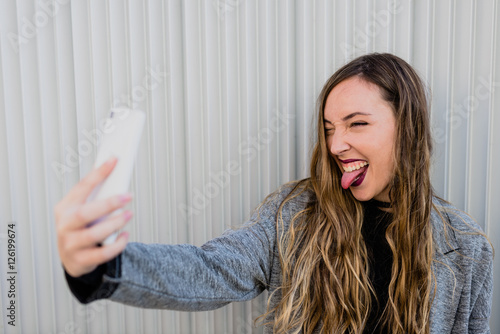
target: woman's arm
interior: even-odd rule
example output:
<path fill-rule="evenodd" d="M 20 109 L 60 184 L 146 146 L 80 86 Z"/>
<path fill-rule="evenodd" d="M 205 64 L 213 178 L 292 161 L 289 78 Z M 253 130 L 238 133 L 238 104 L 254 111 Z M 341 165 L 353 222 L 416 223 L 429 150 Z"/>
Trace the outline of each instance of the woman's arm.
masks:
<path fill-rule="evenodd" d="M 93 296 L 106 295 L 110 288 L 116 284 L 116 288 L 110 297 L 111 300 L 139 307 L 154 308 L 163 308 L 187 311 L 199 311 L 219 308 L 231 302 L 249 300 L 257 296 L 266 288 L 269 281 L 273 260 L 272 245 L 269 241 L 266 229 L 260 223 L 229 232 L 199 247 L 188 245 L 170 245 L 130 243 L 119 258 L 119 264 L 114 277 L 105 274 L 100 288 Z"/>
<path fill-rule="evenodd" d="M 268 286 L 272 269 L 274 241 L 273 205 L 268 205 L 261 208 L 260 214 L 255 214 L 249 222 L 239 229 L 226 231 L 223 235 L 208 242 L 200 247 L 189 245 L 174 245 L 130 243 L 121 254 L 112 260 L 99 266 L 91 272 L 80 277 L 73 277 L 66 272 L 66 277 L 72 293 L 83 303 L 88 303 L 98 299 L 107 298 L 130 305 L 148 308 L 163 308 L 190 311 L 198 311 L 219 308 L 230 302 L 248 300 L 257 296 Z"/>
<path fill-rule="evenodd" d="M 264 202 L 243 227 L 229 231 L 199 247 L 191 245 L 171 245 L 132 243 L 127 244 L 124 235 L 109 246 L 97 247 L 97 243 L 126 222 L 124 218 L 113 218 L 90 227 L 86 227 L 89 222 L 123 205 L 118 198 L 102 202 L 85 203 L 86 198 L 92 189 L 110 173 L 113 163 L 91 173 L 69 193 L 57 207 L 59 248 L 70 289 L 80 301 L 86 303 L 98 299 L 105 298 L 131 305 L 148 308 L 162 308 L 191 311 L 215 309 L 233 301 L 242 301 L 254 298 L 270 285 L 272 275 L 280 270 L 275 257 L 276 213 L 280 203 L 292 189 L 287 186 L 278 190 Z M 284 221 L 291 219 L 293 213 L 304 205 L 304 201 L 293 201 L 284 212 Z"/>

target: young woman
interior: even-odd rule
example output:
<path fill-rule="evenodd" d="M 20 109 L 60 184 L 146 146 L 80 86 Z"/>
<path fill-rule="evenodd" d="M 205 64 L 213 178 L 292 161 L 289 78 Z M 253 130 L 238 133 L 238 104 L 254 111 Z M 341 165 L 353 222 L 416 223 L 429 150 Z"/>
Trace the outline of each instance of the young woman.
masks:
<path fill-rule="evenodd" d="M 326 83 L 318 99 L 318 138 L 311 160 L 311 177 L 287 184 L 268 196 L 242 228 L 230 231 L 198 248 L 190 245 L 149 245 L 127 242 L 127 235 L 123 232 L 114 244 L 102 247 L 95 246 L 114 231 L 122 227 L 131 216 L 128 212 L 88 228 L 87 223 L 125 205 L 131 198 L 124 196 L 98 202 L 84 203 L 95 186 L 109 175 L 116 161 L 112 161 L 88 174 L 55 208 L 60 254 L 70 288 L 76 297 L 84 303 L 103 298 L 141 307 L 194 311 L 214 309 L 231 302 L 253 299 L 267 288 L 270 292 L 267 313 L 261 317 L 267 333 L 489 333 L 492 285 L 492 248 L 477 224 L 468 216 L 434 194 L 430 181 L 431 141 L 428 107 L 423 84 L 413 69 L 404 60 L 389 54 L 370 54 L 356 59 L 339 69 Z"/>

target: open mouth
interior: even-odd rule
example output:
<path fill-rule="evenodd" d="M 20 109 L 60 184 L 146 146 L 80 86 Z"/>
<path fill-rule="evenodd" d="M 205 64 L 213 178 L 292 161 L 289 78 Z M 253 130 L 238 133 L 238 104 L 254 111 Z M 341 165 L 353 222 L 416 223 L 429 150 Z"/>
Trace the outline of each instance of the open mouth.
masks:
<path fill-rule="evenodd" d="M 364 167 L 364 171 L 358 176 L 357 176 L 351 184 L 351 186 L 359 186 L 363 182 L 367 172 L 368 168 L 368 166 L 367 165 L 365 169 Z"/>
<path fill-rule="evenodd" d="M 368 163 L 367 161 L 355 161 L 357 162 L 347 164 L 343 164 L 343 168 L 345 172 L 351 172 L 359 169 L 369 164 Z"/>
<path fill-rule="evenodd" d="M 342 166 L 344 170 L 341 181 L 341 185 L 343 189 L 347 189 L 351 186 L 358 186 L 362 184 L 366 175 L 369 165 L 368 161 L 356 161 L 355 163 L 343 164 Z"/>

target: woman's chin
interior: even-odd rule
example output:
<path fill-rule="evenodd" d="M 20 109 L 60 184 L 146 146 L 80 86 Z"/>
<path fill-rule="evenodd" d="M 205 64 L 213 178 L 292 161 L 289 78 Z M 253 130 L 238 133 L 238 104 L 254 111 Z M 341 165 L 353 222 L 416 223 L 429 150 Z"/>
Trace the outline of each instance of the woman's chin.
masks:
<path fill-rule="evenodd" d="M 355 189 L 351 188 L 351 192 L 356 199 L 361 202 L 368 201 L 372 199 L 373 199 L 384 202 L 390 202 L 388 194 L 374 194 L 373 192 L 363 191 L 360 189 Z"/>
<path fill-rule="evenodd" d="M 351 187 L 351 192 L 355 198 L 359 201 L 364 202 L 362 201 L 367 201 L 373 198 L 373 195 L 371 195 L 359 189 L 353 189 L 353 187 Z"/>

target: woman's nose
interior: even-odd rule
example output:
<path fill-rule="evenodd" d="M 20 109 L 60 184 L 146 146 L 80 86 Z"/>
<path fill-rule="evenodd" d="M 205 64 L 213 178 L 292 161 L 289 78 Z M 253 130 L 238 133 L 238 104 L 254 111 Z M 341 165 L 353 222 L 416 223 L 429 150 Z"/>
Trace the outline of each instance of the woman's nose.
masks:
<path fill-rule="evenodd" d="M 349 150 L 350 146 L 346 140 L 346 139 L 345 135 L 340 132 L 342 131 L 335 131 L 331 136 L 330 134 L 329 142 L 328 140 L 330 152 L 335 155 L 339 155 Z"/>

